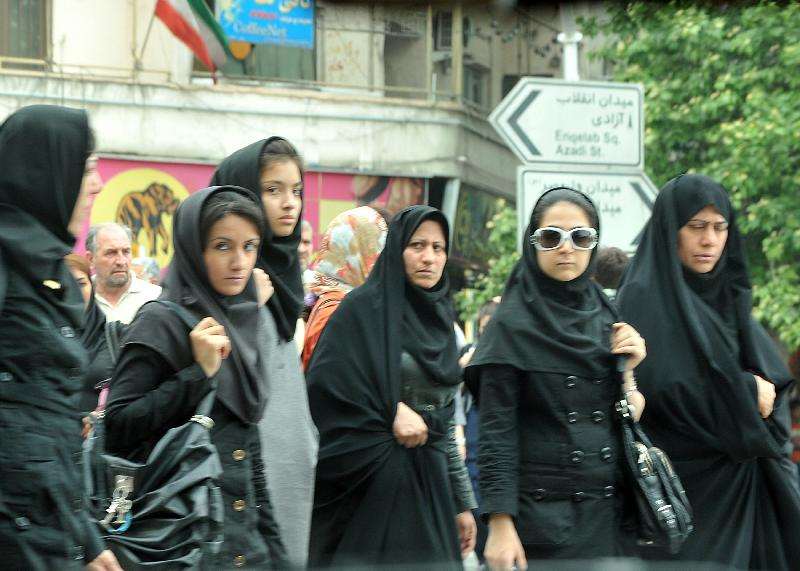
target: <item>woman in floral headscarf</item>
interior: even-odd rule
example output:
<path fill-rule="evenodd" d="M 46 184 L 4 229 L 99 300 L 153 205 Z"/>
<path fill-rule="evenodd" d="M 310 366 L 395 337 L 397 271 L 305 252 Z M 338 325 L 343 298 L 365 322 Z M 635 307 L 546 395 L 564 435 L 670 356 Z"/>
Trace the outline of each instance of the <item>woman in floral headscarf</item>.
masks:
<path fill-rule="evenodd" d="M 366 205 L 343 212 L 333 219 L 322 239 L 320 250 L 313 268 L 313 277 L 310 283 L 310 290 L 317 298 L 306 325 L 302 357 L 303 368 L 307 369 L 318 340 L 328 320 L 348 292 L 364 283 L 384 246 L 387 232 L 387 224 L 383 217 L 375 210 Z"/>

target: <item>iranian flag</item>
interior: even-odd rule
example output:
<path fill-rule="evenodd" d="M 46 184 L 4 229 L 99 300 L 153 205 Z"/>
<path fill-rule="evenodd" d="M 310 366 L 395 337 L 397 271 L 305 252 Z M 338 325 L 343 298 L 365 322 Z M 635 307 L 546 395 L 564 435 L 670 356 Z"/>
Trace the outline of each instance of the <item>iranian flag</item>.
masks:
<path fill-rule="evenodd" d="M 203 0 L 156 0 L 155 15 L 169 28 L 172 33 L 192 50 L 197 57 L 201 61 L 214 73 L 226 60 L 226 53 L 227 39 L 224 32 Z"/>

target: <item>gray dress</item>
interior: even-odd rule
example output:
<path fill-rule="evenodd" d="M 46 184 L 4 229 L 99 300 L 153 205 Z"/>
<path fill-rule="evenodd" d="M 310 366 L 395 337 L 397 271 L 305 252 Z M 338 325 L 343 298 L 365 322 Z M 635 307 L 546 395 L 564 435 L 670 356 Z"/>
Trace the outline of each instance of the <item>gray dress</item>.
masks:
<path fill-rule="evenodd" d="M 261 324 L 259 330 L 259 341 L 269 387 L 267 407 L 259 426 L 262 443 L 262 453 L 275 516 L 281 529 L 281 535 L 291 564 L 297 568 L 304 568 L 307 562 L 309 535 L 314 489 L 314 479 L 318 448 L 318 432 L 310 415 L 306 386 L 296 345 L 293 340 L 285 341 L 279 338 L 273 316 L 264 306 L 261 311 Z"/>

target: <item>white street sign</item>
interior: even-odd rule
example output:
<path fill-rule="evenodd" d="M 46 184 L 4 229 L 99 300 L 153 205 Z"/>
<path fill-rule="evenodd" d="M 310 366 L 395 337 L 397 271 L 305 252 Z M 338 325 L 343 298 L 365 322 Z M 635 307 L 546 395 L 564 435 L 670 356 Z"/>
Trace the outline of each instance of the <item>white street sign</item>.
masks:
<path fill-rule="evenodd" d="M 643 120 L 643 89 L 639 84 L 551 80 L 535 78 L 522 78 L 491 114 L 489 120 L 520 160 L 527 164 L 549 164 L 621 167 L 640 169 L 644 167 Z"/>
<path fill-rule="evenodd" d="M 566 186 L 580 191 L 589 196 L 595 205 L 600 215 L 600 246 L 616 246 L 630 253 L 634 252 L 639 243 L 644 225 L 649 219 L 658 190 L 652 182 L 644 173 L 622 174 L 612 174 L 601 172 L 546 172 L 538 171 L 531 167 L 518 167 L 518 188 L 517 205 L 519 237 L 518 244 L 522 244 L 522 236 L 528 225 L 533 207 L 538 199 L 546 190 L 558 186 Z"/>

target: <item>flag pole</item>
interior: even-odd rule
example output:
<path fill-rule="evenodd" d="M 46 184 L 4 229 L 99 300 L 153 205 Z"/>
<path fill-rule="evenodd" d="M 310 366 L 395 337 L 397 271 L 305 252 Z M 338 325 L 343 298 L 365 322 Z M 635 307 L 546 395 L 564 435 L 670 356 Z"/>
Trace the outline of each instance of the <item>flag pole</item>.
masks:
<path fill-rule="evenodd" d="M 149 20 L 149 21 L 144 39 L 142 45 L 141 50 L 138 56 L 135 60 L 135 66 L 137 70 L 142 70 L 142 61 L 143 55 L 147 45 L 153 24 L 156 14 L 154 9 Z"/>

